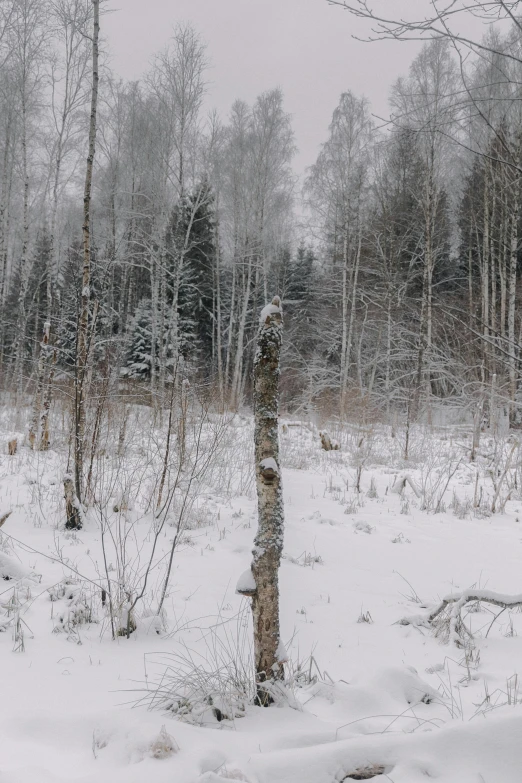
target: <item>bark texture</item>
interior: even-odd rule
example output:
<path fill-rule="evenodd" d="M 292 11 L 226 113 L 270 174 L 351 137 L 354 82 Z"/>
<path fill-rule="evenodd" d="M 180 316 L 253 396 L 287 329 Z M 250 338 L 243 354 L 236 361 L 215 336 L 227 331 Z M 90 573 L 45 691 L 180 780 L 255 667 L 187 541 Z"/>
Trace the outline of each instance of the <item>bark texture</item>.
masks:
<path fill-rule="evenodd" d="M 46 373 L 47 367 L 50 362 L 50 357 L 49 353 L 51 349 L 49 345 L 51 324 L 48 320 L 44 325 L 42 340 L 40 346 L 40 355 L 38 365 L 36 389 L 33 404 L 33 408 L 28 437 L 30 448 L 38 451 L 41 447 L 41 419 L 44 396 L 46 389 Z"/>
<path fill-rule="evenodd" d="M 282 342 L 282 314 L 279 297 L 274 297 L 272 305 L 264 309 L 258 335 L 254 366 L 255 453 L 256 469 L 256 484 L 258 499 L 258 526 L 253 553 L 252 572 L 256 587 L 252 600 L 254 631 L 254 649 L 257 683 L 257 702 L 266 707 L 272 700 L 270 683 L 283 677 L 283 655 L 280 641 L 278 573 L 283 545 L 284 515 L 281 475 L 279 462 L 278 409 L 281 346 Z"/>

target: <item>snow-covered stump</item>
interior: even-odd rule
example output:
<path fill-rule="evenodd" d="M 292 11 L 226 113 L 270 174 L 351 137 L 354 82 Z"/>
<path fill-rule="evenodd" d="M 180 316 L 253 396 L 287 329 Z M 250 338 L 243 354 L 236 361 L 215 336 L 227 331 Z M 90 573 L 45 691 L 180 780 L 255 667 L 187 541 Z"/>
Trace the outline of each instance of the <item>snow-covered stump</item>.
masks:
<path fill-rule="evenodd" d="M 247 585 L 242 594 L 251 595 L 254 627 L 254 650 L 257 685 L 257 703 L 266 706 L 273 701 L 271 683 L 284 677 L 283 662 L 285 657 L 280 640 L 278 575 L 283 545 L 284 513 L 281 476 L 279 460 L 278 421 L 278 408 L 280 365 L 283 323 L 279 296 L 274 298 L 271 303 L 264 308 L 261 314 L 254 365 L 254 392 L 256 484 L 258 500 L 258 527 L 255 539 L 251 569 L 254 585 Z"/>
<path fill-rule="evenodd" d="M 326 451 L 339 450 L 340 446 L 338 442 L 331 439 L 330 435 L 325 431 L 320 431 L 319 434 L 321 442 L 322 449 Z"/>

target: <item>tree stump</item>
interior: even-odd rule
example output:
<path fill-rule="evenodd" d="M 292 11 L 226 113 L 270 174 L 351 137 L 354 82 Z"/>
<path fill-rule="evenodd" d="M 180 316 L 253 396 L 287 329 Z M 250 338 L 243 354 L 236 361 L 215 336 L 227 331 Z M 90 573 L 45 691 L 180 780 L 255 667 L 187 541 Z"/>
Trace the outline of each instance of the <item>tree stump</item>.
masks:
<path fill-rule="evenodd" d="M 338 441 L 332 441 L 329 435 L 326 431 L 321 431 L 319 434 L 321 439 L 321 443 L 323 450 L 328 451 L 335 450 L 339 450 L 340 447 Z"/>

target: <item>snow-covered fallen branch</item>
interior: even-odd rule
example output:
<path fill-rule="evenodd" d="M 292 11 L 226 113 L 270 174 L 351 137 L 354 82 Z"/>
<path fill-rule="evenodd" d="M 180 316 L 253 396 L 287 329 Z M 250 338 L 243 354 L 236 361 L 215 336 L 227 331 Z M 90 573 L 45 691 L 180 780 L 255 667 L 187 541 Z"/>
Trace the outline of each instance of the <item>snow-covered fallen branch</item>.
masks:
<path fill-rule="evenodd" d="M 392 486 L 391 491 L 395 494 L 402 494 L 402 493 L 408 484 L 417 498 L 420 498 L 420 492 L 418 488 L 413 480 L 409 474 L 399 474 L 396 478 Z"/>
<path fill-rule="evenodd" d="M 398 621 L 400 625 L 422 626 L 436 629 L 438 634 L 443 636 L 447 642 L 453 642 L 458 646 L 464 646 L 464 637 L 473 638 L 472 634 L 462 621 L 462 610 L 467 604 L 478 602 L 487 603 L 504 609 L 512 609 L 522 606 L 522 594 L 508 595 L 480 589 L 468 589 L 445 597 L 426 614 L 421 614 L 405 617 Z"/>

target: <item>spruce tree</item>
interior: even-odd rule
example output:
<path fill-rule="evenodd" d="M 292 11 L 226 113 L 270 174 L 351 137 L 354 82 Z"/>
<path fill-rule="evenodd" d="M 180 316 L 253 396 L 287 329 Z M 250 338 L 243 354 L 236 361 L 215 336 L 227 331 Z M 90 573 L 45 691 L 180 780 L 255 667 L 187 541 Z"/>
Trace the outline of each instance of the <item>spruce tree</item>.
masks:
<path fill-rule="evenodd" d="M 128 329 L 129 341 L 125 363 L 122 373 L 125 377 L 136 378 L 149 381 L 151 373 L 152 340 L 151 311 L 151 299 L 142 299 L 139 303 Z"/>
<path fill-rule="evenodd" d="M 173 210 L 166 238 L 168 279 L 172 288 L 176 274 L 179 280 L 178 313 L 179 350 L 182 356 L 205 368 L 212 359 L 215 312 L 214 300 L 216 257 L 215 234 L 215 216 L 214 197 L 207 181 L 203 181 Z"/>

